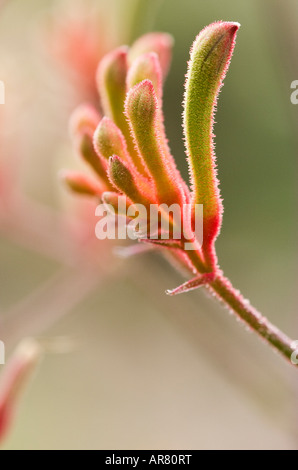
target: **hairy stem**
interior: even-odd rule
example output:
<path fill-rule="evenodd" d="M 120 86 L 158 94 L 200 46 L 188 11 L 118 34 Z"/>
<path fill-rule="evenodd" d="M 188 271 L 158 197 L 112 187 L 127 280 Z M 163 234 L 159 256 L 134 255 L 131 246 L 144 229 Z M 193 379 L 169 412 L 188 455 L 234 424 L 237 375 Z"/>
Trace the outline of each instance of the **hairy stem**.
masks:
<path fill-rule="evenodd" d="M 221 271 L 218 271 L 214 280 L 204 287 L 213 294 L 239 319 L 253 331 L 257 333 L 262 338 L 282 355 L 292 364 L 297 367 L 298 366 L 291 361 L 292 355 L 297 349 L 297 343 L 281 331 L 259 312 L 236 290 L 228 279 L 222 275 Z M 200 254 L 198 257 L 198 263 L 196 262 L 197 252 L 188 251 L 187 254 L 193 265 L 201 272 L 201 263 Z"/>
<path fill-rule="evenodd" d="M 253 307 L 252 307 L 248 301 L 244 299 L 242 295 L 236 291 L 228 279 L 221 275 L 220 275 L 209 285 L 208 289 L 212 292 L 239 318 L 253 331 L 254 331 L 287 359 L 291 362 L 291 357 L 297 348 L 297 344 L 281 331 L 259 312 Z"/>

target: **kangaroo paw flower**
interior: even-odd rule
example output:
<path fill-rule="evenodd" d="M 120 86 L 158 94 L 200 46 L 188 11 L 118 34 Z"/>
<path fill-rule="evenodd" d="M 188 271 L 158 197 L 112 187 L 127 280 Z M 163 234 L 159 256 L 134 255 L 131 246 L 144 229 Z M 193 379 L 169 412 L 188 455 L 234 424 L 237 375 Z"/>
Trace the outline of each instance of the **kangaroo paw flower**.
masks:
<path fill-rule="evenodd" d="M 174 203 L 183 204 L 183 194 L 182 189 L 177 182 L 171 168 L 168 163 L 162 149 L 159 130 L 158 111 L 158 102 L 154 87 L 150 80 L 145 80 L 132 88 L 128 93 L 125 106 L 126 115 L 129 121 L 135 144 L 147 170 L 155 184 L 158 199 L 159 203 L 165 203 L 170 205 Z"/>
<path fill-rule="evenodd" d="M 129 167 L 129 165 L 121 160 L 118 156 L 115 155 L 109 158 L 109 177 L 111 182 L 119 191 L 127 196 L 133 203 L 142 204 L 147 208 L 153 201 L 148 198 L 143 194 L 141 190 L 138 186 L 138 176 L 133 167 Z"/>
<path fill-rule="evenodd" d="M 108 165 L 104 158 L 100 158 L 96 152 L 93 145 L 93 137 L 98 124 L 100 120 L 100 114 L 92 107 L 88 105 L 82 105 L 75 110 L 72 115 L 70 121 L 70 133 L 72 137 L 76 151 L 82 159 L 84 161 L 89 165 L 104 185 L 106 190 L 111 189 L 111 186 L 107 176 L 107 171 Z"/>
<path fill-rule="evenodd" d="M 145 80 L 150 80 L 152 83 L 156 94 L 159 99 L 162 95 L 162 72 L 159 60 L 157 54 L 152 52 L 147 53 L 142 55 L 135 60 L 132 64 L 128 72 L 127 79 L 127 88 L 128 90 L 132 88 L 136 85 Z"/>
<path fill-rule="evenodd" d="M 91 196 L 100 198 L 100 197 L 105 190 L 105 187 L 98 182 L 93 180 L 85 175 L 74 171 L 65 170 L 60 172 L 60 177 L 70 190 L 80 195 Z"/>
<path fill-rule="evenodd" d="M 216 259 L 209 259 L 208 253 L 213 252 L 212 246 L 221 228 L 223 208 L 218 186 L 213 138 L 213 130 L 214 116 L 218 95 L 228 68 L 235 44 L 235 39 L 240 23 L 226 22 L 218 22 L 210 25 L 201 31 L 192 46 L 185 87 L 185 94 L 183 120 L 186 150 L 189 164 L 192 186 L 193 226 L 194 224 L 194 213 L 196 204 L 203 204 L 204 210 L 203 228 L 204 232 L 204 243 L 203 247 L 208 263 L 216 264 Z"/>
<path fill-rule="evenodd" d="M 104 116 L 101 121 L 95 111 L 87 110 L 74 120 L 75 135 L 82 158 L 96 171 L 100 181 L 108 187 L 101 198 L 112 214 L 126 215 L 125 228 L 129 236 L 143 242 L 143 246 L 158 247 L 173 265 L 194 278 L 167 293 L 174 296 L 204 286 L 210 291 L 252 329 L 290 360 L 295 350 L 294 342 L 281 332 L 251 306 L 223 275 L 218 265 L 215 244 L 222 222 L 223 207 L 217 176 L 213 129 L 214 119 L 218 95 L 229 66 L 235 44 L 239 23 L 219 21 L 208 26 L 197 36 L 191 50 L 185 87 L 183 121 L 185 145 L 191 180 L 191 189 L 187 186 L 177 168 L 166 137 L 162 107 L 162 84 L 167 73 L 171 57 L 172 38 L 159 32 L 146 35 L 136 41 L 130 49 L 126 47 L 119 48 L 104 57 L 98 68 L 97 80 Z M 93 185 L 80 177 L 68 176 L 68 184 L 83 193 L 95 191 Z M 127 201 L 119 209 L 118 205 L 121 200 Z"/>
<path fill-rule="evenodd" d="M 135 41 L 130 50 L 128 55 L 130 64 L 132 63 L 141 55 L 149 52 L 155 52 L 158 56 L 162 71 L 163 79 L 165 79 L 168 73 L 171 61 L 172 53 L 172 49 L 174 42 L 174 40 L 172 36 L 166 33 L 148 33 Z"/>
<path fill-rule="evenodd" d="M 127 59 L 127 48 L 123 46 L 107 54 L 102 60 L 99 65 L 97 73 L 97 82 L 103 110 L 104 114 L 115 122 L 115 123 L 123 132 L 123 128 L 126 128 L 126 122 L 123 114 L 126 91 Z"/>
<path fill-rule="evenodd" d="M 112 120 L 105 116 L 98 125 L 96 129 L 93 137 L 94 147 L 99 156 L 107 160 L 112 156 L 116 154 L 121 160 L 129 162 L 130 164 L 132 163 L 127 149 L 127 145 L 124 137 L 120 129 L 116 126 Z"/>

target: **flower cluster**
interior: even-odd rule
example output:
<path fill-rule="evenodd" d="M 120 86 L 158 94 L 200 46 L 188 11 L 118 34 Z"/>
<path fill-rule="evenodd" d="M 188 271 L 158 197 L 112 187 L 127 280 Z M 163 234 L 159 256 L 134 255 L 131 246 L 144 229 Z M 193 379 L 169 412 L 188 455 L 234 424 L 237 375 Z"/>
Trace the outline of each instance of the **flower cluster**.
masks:
<path fill-rule="evenodd" d="M 195 278 L 169 293 L 174 294 L 186 291 L 211 282 L 219 271 L 214 245 L 220 229 L 222 217 L 222 204 L 219 193 L 213 142 L 213 117 L 219 91 L 229 65 L 239 24 L 230 22 L 217 22 L 205 28 L 197 37 L 192 47 L 185 88 L 183 123 L 186 150 L 191 180 L 191 188 L 184 182 L 171 154 L 166 136 L 162 108 L 163 84 L 170 64 L 172 40 L 169 35 L 162 33 L 151 33 L 140 38 L 131 48 L 120 47 L 105 56 L 101 61 L 97 70 L 96 81 L 100 98 L 101 112 L 89 105 L 83 105 L 74 112 L 71 121 L 71 133 L 77 150 L 98 176 L 96 180 L 75 172 L 64 172 L 63 176 L 69 187 L 79 193 L 98 197 L 108 206 L 112 206 L 117 213 L 120 198 L 125 196 L 126 204 L 149 206 L 154 205 L 171 207 L 176 204 L 181 208 L 189 208 L 183 220 L 183 231 L 193 243 L 193 250 L 185 251 L 185 238 L 174 238 L 175 214 L 169 211 L 160 218 L 168 217 L 169 232 L 166 241 L 160 228 L 157 238 L 151 239 L 139 232 L 139 240 L 154 244 L 171 252 L 178 261 L 194 274 Z M 196 205 L 203 205 L 203 242 L 199 243 L 195 229 Z M 150 214 L 145 224 L 150 227 Z"/>

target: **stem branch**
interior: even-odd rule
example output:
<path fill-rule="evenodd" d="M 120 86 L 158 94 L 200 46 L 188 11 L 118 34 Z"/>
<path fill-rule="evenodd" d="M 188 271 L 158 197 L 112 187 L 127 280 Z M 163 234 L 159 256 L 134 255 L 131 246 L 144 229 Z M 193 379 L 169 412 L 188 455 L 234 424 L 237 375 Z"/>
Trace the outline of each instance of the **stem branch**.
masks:
<path fill-rule="evenodd" d="M 242 296 L 240 292 L 236 290 L 228 279 L 222 275 L 221 271 L 217 270 L 215 279 L 206 286 L 208 290 L 224 303 L 227 308 L 239 319 L 248 326 L 251 330 L 255 332 L 283 356 L 293 365 L 297 367 L 298 365 L 291 361 L 293 353 L 297 350 L 297 343 L 281 331 L 259 312 Z M 193 251 L 187 252 L 189 258 L 198 271 L 201 272 L 201 262 L 200 255 Z"/>
<path fill-rule="evenodd" d="M 229 309 L 233 313 L 241 320 L 252 330 L 254 331 L 262 338 L 273 347 L 289 361 L 294 365 L 291 361 L 291 356 L 297 349 L 297 344 L 281 331 L 276 326 L 269 322 L 267 318 L 261 315 L 241 294 L 236 291 L 228 279 L 221 275 L 220 275 L 209 285 L 208 289 L 216 295 Z"/>

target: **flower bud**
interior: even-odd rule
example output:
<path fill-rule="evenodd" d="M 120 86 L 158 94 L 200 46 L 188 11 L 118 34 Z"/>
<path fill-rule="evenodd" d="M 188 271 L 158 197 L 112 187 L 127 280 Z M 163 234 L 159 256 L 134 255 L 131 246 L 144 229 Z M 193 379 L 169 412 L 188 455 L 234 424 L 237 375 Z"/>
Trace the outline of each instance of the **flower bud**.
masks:
<path fill-rule="evenodd" d="M 197 37 L 192 47 L 185 88 L 184 114 L 183 118 L 186 150 L 189 164 L 193 190 L 192 207 L 193 205 L 192 225 L 195 226 L 195 210 L 196 204 L 203 204 L 204 210 L 203 227 L 203 250 L 208 251 L 213 244 L 220 230 L 222 219 L 222 203 L 219 192 L 213 141 L 213 131 L 214 115 L 218 94 L 227 71 L 234 48 L 236 35 L 240 24 L 231 22 L 217 22 L 206 27 Z"/>
<path fill-rule="evenodd" d="M 107 54 L 100 62 L 97 73 L 97 82 L 104 114 L 106 116 L 113 120 L 122 131 L 126 124 L 124 115 L 123 115 L 126 90 L 127 60 L 127 48 L 123 46 Z"/>
<path fill-rule="evenodd" d="M 72 171 L 67 170 L 60 173 L 61 178 L 70 190 L 80 195 L 91 196 L 96 197 L 100 197 L 105 189 L 105 187 L 101 185 L 87 176 L 78 172 Z"/>
<path fill-rule="evenodd" d="M 142 204 L 146 207 L 151 201 L 146 197 L 138 186 L 137 175 L 132 167 L 129 167 L 127 163 L 122 162 L 119 157 L 114 155 L 109 160 L 109 176 L 111 181 L 116 188 L 122 193 L 128 197 L 131 201 L 135 203 Z"/>
<path fill-rule="evenodd" d="M 154 90 L 153 83 L 149 80 L 144 80 L 129 91 L 126 102 L 125 109 L 139 154 L 148 170 L 156 187 L 157 196 L 158 202 L 168 204 L 177 203 L 181 204 L 183 199 L 180 185 L 163 149 L 162 140 L 162 136 L 160 133 L 160 126 L 158 100 Z"/>
<path fill-rule="evenodd" d="M 104 117 L 100 122 L 95 131 L 93 139 L 94 147 L 97 153 L 103 158 L 107 160 L 112 156 L 116 154 L 121 160 L 131 162 L 131 160 L 127 150 L 125 139 L 119 128 L 115 125 L 113 121 L 106 117 Z"/>
<path fill-rule="evenodd" d="M 165 33 L 153 32 L 155 33 L 148 33 L 137 39 L 130 49 L 129 54 L 129 62 L 132 63 L 141 55 L 146 53 L 155 52 L 158 56 L 162 71 L 163 78 L 165 79 L 168 73 L 171 61 L 172 54 L 172 50 L 174 41 L 173 37 L 169 34 Z"/>
<path fill-rule="evenodd" d="M 132 64 L 128 72 L 127 79 L 127 87 L 128 89 L 132 88 L 139 83 L 147 79 L 151 81 L 154 87 L 156 95 L 161 98 L 162 94 L 162 74 L 160 65 L 157 54 L 153 52 L 143 54 L 136 59 Z"/>

